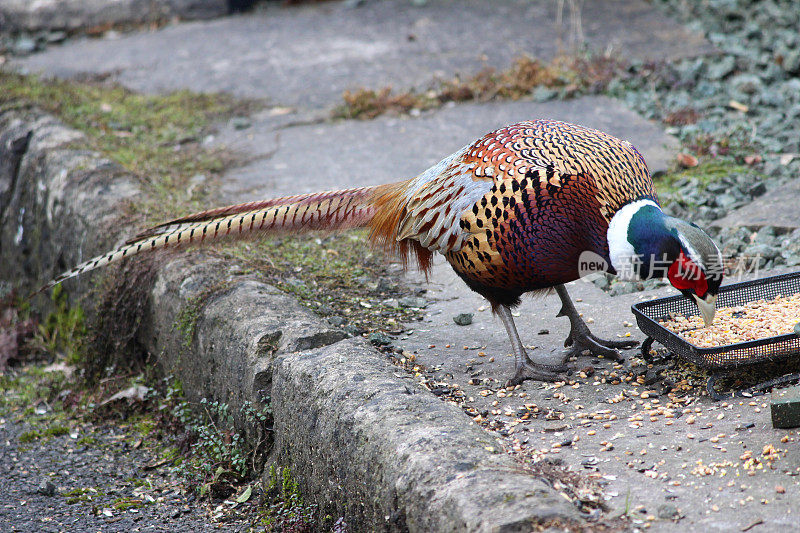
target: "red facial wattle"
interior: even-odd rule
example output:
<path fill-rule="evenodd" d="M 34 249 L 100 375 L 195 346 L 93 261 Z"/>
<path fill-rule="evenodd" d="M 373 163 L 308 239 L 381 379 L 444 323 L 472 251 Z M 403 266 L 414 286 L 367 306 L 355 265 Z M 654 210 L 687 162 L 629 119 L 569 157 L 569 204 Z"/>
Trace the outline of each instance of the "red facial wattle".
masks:
<path fill-rule="evenodd" d="M 672 263 L 667 271 L 668 279 L 673 286 L 680 290 L 693 290 L 698 297 L 704 298 L 708 290 L 708 283 L 705 275 L 702 269 L 682 252 L 681 252 L 677 260 Z"/>

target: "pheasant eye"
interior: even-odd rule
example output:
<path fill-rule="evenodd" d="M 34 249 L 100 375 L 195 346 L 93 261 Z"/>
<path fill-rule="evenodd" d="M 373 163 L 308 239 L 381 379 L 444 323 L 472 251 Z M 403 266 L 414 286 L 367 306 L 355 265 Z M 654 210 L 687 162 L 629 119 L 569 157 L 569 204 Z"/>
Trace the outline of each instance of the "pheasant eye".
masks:
<path fill-rule="evenodd" d="M 679 258 L 673 262 L 668 271 L 668 278 L 671 284 L 676 288 L 680 290 L 685 290 L 689 289 L 693 290 L 698 297 L 703 298 L 708 290 L 708 283 L 705 275 L 703 271 L 696 263 L 692 261 L 681 252 Z"/>

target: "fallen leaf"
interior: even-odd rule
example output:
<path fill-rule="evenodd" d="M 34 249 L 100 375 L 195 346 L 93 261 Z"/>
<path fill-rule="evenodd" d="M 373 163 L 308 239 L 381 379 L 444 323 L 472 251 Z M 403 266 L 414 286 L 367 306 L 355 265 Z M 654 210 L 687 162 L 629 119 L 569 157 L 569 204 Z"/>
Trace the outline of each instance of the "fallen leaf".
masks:
<path fill-rule="evenodd" d="M 61 362 L 57 362 L 47 366 L 42 369 L 45 372 L 60 372 L 64 374 L 65 378 L 70 379 L 73 375 L 76 367 L 67 365 Z"/>
<path fill-rule="evenodd" d="M 745 113 L 749 111 L 749 107 L 746 105 L 734 100 L 730 100 L 728 104 L 729 107 L 738 111 Z"/>
<path fill-rule="evenodd" d="M 279 107 L 274 107 L 269 110 L 269 116 L 279 116 L 289 114 L 294 112 L 296 108 L 290 107 L 285 107 L 277 106 Z"/>
<path fill-rule="evenodd" d="M 798 154 L 788 153 L 790 154 L 783 154 L 781 155 L 779 160 L 781 165 L 785 166 L 789 164 L 794 158 L 798 156 Z"/>
<path fill-rule="evenodd" d="M 146 464 L 143 468 L 145 470 L 149 470 L 157 468 L 169 462 L 169 458 L 165 458 L 160 460 Z"/>
<path fill-rule="evenodd" d="M 695 167 L 699 164 L 698 159 L 694 156 L 690 154 L 684 153 L 678 153 L 677 160 L 680 166 L 687 168 Z"/>
<path fill-rule="evenodd" d="M 116 393 L 101 403 L 101 405 L 105 405 L 111 402 L 122 399 L 129 399 L 139 401 L 144 401 L 146 394 L 151 390 L 147 387 L 142 385 L 135 385 Z"/>
<path fill-rule="evenodd" d="M 762 161 L 762 157 L 757 154 L 753 154 L 755 155 L 751 155 L 745 156 L 744 160 L 746 164 L 751 166 L 761 162 Z"/>
<path fill-rule="evenodd" d="M 244 491 L 237 497 L 235 501 L 238 503 L 244 503 L 248 501 L 251 496 L 252 490 L 252 488 L 249 484 Z"/>

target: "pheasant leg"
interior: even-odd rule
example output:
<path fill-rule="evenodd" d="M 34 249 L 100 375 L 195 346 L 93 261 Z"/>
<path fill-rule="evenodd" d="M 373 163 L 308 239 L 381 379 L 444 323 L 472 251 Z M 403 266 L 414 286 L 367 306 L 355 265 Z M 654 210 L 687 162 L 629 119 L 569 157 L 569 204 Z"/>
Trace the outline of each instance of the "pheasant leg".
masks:
<path fill-rule="evenodd" d="M 573 356 L 583 355 L 588 351 L 590 355 L 606 357 L 616 361 L 623 359 L 617 349 L 632 348 L 639 344 L 636 340 L 604 340 L 593 335 L 577 311 L 568 294 L 564 285 L 557 285 L 555 289 L 562 302 L 562 307 L 557 316 L 567 316 L 570 321 L 571 328 L 568 336 L 564 343 L 564 347 L 572 347 L 565 355 L 564 362 Z"/>
<path fill-rule="evenodd" d="M 560 373 L 567 368 L 563 365 L 553 365 L 534 363 L 529 357 L 519 337 L 510 309 L 504 305 L 500 305 L 497 309 L 497 313 L 500 317 L 505 327 L 509 337 L 515 357 L 515 372 L 512 378 L 507 382 L 507 386 L 512 386 L 520 384 L 524 381 L 530 379 L 544 381 L 556 381 L 564 378 Z"/>

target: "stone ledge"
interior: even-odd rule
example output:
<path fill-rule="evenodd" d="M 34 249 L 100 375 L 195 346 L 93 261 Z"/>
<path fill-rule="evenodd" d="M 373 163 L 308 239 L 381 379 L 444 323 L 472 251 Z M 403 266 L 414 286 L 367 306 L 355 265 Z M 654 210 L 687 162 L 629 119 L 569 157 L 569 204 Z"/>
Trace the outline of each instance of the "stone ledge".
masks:
<path fill-rule="evenodd" d="M 126 229 L 124 214 L 129 203 L 135 202 L 140 193 L 137 180 L 118 165 L 94 152 L 74 148 L 85 141 L 85 136 L 45 114 L 32 111 L 7 111 L 0 114 L 0 189 L 0 279 L 14 282 L 23 294 L 36 289 L 43 282 L 87 258 L 101 253 L 120 241 Z M 70 287 L 78 295 L 89 291 L 94 276 L 90 274 L 75 281 Z"/>
<path fill-rule="evenodd" d="M 290 465 L 311 500 L 342 513 L 355 530 L 468 531 L 527 531 L 536 523 L 551 520 L 566 522 L 580 519 L 575 508 L 539 479 L 527 473 L 498 447 L 491 437 L 458 409 L 428 394 L 361 339 L 342 340 L 342 333 L 332 329 L 289 296 L 239 273 L 238 266 L 202 253 L 163 256 L 148 294 L 147 312 L 137 336 L 163 367 L 181 379 L 189 399 L 207 397 L 229 403 L 234 413 L 243 401 L 261 402 L 271 395 L 275 425 L 273 460 Z M 98 154 L 69 147 L 83 136 L 41 113 L 11 111 L 0 114 L 0 158 L 10 157 L 13 164 L 0 166 L 0 221 L 0 248 L 3 258 L 0 274 L 5 282 L 32 289 L 59 271 L 106 249 L 132 229 L 119 218 L 123 207 L 140 193 L 132 176 Z M 92 286 L 91 277 L 66 283 L 73 298 L 85 298 Z M 195 318 L 189 329 L 180 327 L 181 317 L 189 309 Z"/>
<path fill-rule="evenodd" d="M 443 402 L 418 386 L 408 374 L 393 366 L 361 338 L 353 338 L 312 351 L 277 356 L 274 368 L 272 394 L 276 435 L 273 459 L 290 467 L 317 502 L 331 502 L 356 530 L 427 531 L 531 531 L 533 526 L 553 520 L 564 522 L 579 519 L 576 509 L 541 480 L 525 472 L 521 465 L 506 455 L 490 434 L 471 422 L 457 406 Z"/>
<path fill-rule="evenodd" d="M 791 231 L 800 227 L 800 215 L 797 208 L 797 199 L 800 192 L 800 184 L 795 180 L 778 186 L 750 203 L 732 211 L 724 217 L 713 222 L 712 226 L 723 228 L 746 227 L 754 231 L 766 226 L 771 226 L 786 231 Z"/>

